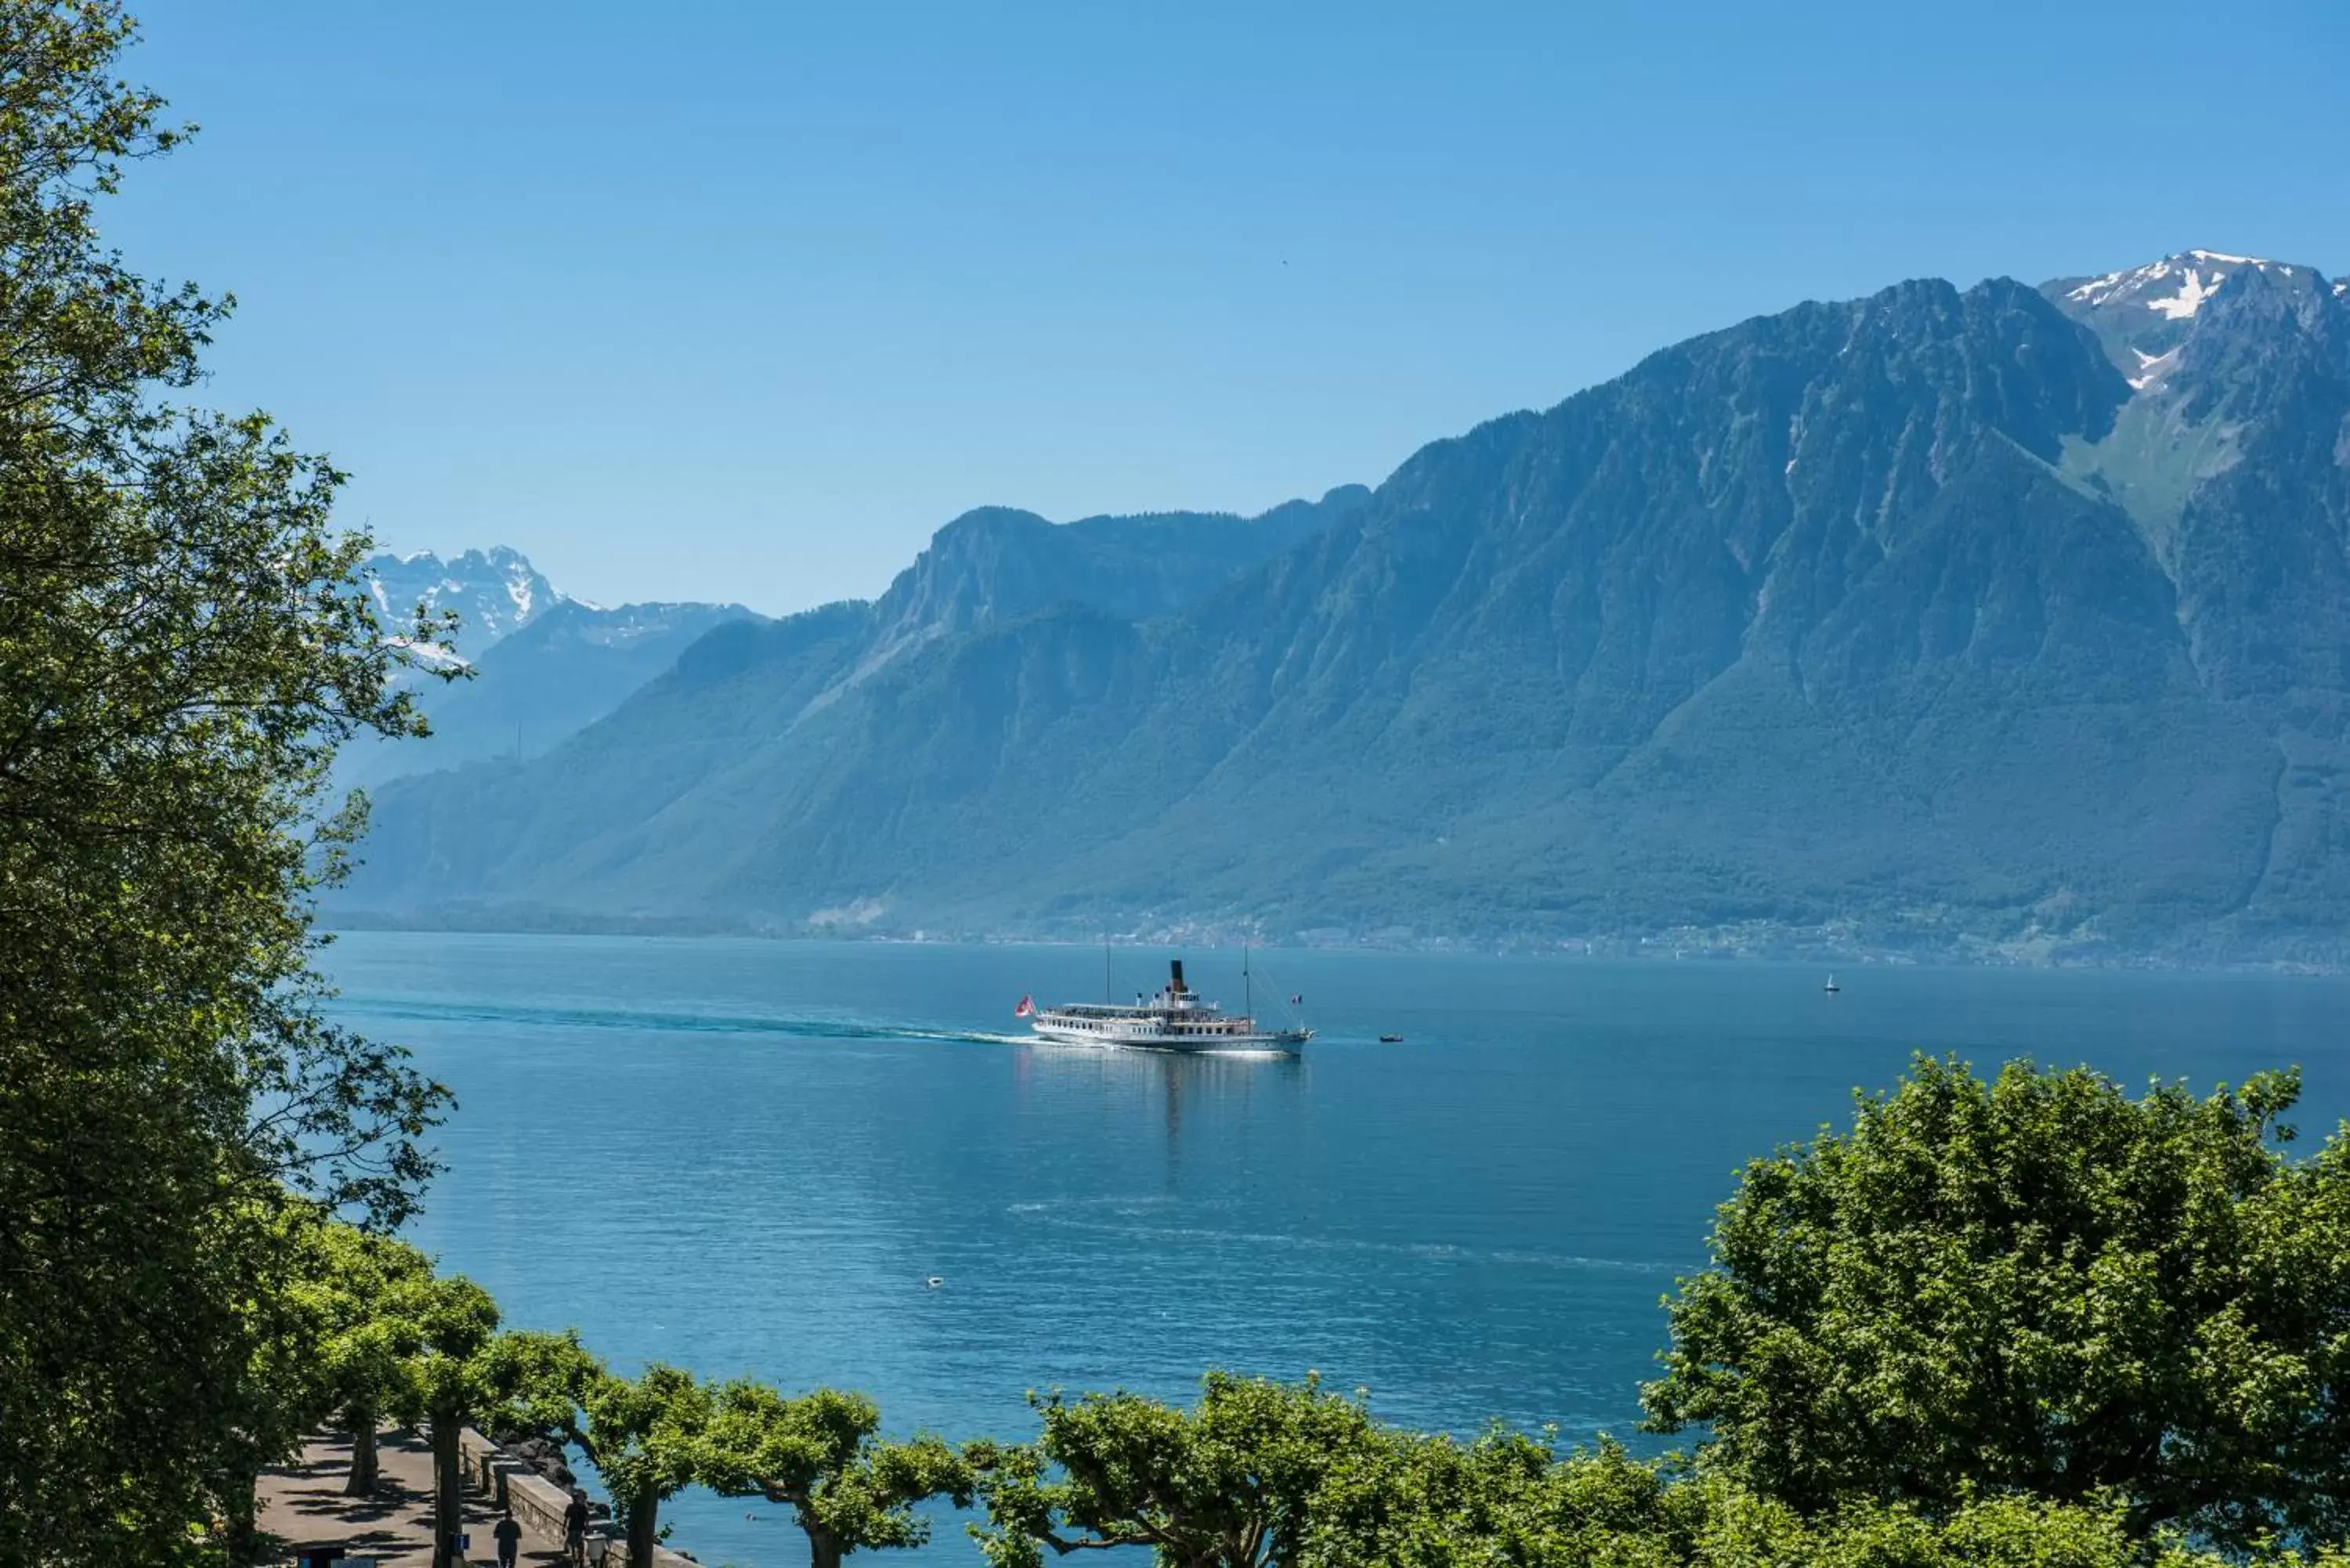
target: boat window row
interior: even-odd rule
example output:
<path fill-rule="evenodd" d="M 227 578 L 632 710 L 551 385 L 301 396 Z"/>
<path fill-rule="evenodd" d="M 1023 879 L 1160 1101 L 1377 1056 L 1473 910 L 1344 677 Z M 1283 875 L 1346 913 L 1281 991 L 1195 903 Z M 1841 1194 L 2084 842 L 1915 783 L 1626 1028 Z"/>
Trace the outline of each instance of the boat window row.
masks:
<path fill-rule="evenodd" d="M 1154 1034 L 1213 1035 L 1246 1033 L 1252 1026 L 1249 1020 L 1232 1019 L 1197 1022 L 1130 1017 L 1113 1013 L 1102 1016 L 1081 1013 L 1073 1009 L 1047 1013 L 1039 1021 L 1049 1024 L 1097 1033 L 1109 1033 L 1118 1027 L 1146 1023 Z"/>

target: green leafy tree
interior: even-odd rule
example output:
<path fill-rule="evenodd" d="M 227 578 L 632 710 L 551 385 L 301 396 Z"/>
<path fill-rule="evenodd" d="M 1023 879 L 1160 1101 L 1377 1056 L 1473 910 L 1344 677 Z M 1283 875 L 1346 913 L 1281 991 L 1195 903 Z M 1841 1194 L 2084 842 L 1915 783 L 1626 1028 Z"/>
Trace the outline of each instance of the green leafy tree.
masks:
<path fill-rule="evenodd" d="M 2014 1494 L 1963 1497 L 1945 1511 L 1862 1497 L 1811 1519 L 1719 1473 L 1683 1479 L 1654 1462 L 1635 1461 L 1615 1444 L 1558 1459 L 1546 1441 L 1497 1430 L 1472 1443 L 1394 1431 L 1326 1476 L 1315 1501 L 1299 1568 L 2227 1568 L 2228 1557 L 2140 1540 L 2118 1506 L 2077 1505 Z M 2256 1563 L 2300 1561 L 2270 1548 L 2248 1554 Z"/>
<path fill-rule="evenodd" d="M 971 1449 L 991 1525 L 974 1532 L 996 1568 L 1037 1568 L 1045 1548 L 1058 1554 L 1120 1546 L 1148 1546 L 1165 1568 L 1286 1568 L 1299 1562 L 1326 1483 L 1335 1475 L 1376 1457 L 1383 1438 L 1360 1402 L 1322 1393 L 1313 1376 L 1299 1386 L 1211 1372 L 1199 1402 L 1188 1411 L 1132 1394 L 1087 1395 L 1071 1404 L 1056 1395 L 1032 1400 L 1043 1416 L 1044 1432 L 1036 1443 L 1014 1447 L 979 1443 Z"/>
<path fill-rule="evenodd" d="M 607 1376 L 594 1384 L 584 1401 L 588 1423 L 577 1440 L 605 1480 L 627 1542 L 629 1568 L 649 1568 L 660 1535 L 659 1505 L 699 1479 L 702 1438 L 712 1413 L 712 1391 L 685 1370 L 655 1363 L 634 1379 Z"/>
<path fill-rule="evenodd" d="M 329 1408 L 340 1417 L 352 1440 L 352 1463 L 345 1486 L 346 1495 L 365 1496 L 376 1490 L 379 1475 L 377 1436 L 382 1412 L 399 1400 L 405 1371 L 400 1348 L 402 1338 L 397 1313 L 431 1284 L 432 1262 L 419 1250 L 399 1240 L 336 1222 L 317 1224 L 307 1251 L 306 1272 L 296 1289 L 311 1303 L 324 1331 L 317 1350 L 317 1375 L 325 1386 Z"/>
<path fill-rule="evenodd" d="M 394 680 L 411 655 L 379 622 L 359 578 L 369 541 L 331 528 L 332 467 L 295 451 L 261 415 L 223 419 L 180 404 L 229 300 L 141 277 L 99 240 L 96 213 L 130 165 L 176 145 L 159 100 L 111 74 L 131 25 L 109 0 L 0 2 L 0 1561 L 167 1562 L 187 1551 L 189 1525 L 240 1501 L 222 1494 L 273 1426 L 252 1404 L 274 1329 L 254 1290 L 285 1274 L 286 1189 L 385 1226 L 402 1217 L 432 1167 L 421 1140 L 446 1097 L 390 1051 L 326 1022 L 307 909 L 360 823 L 357 809 L 322 815 L 325 769 L 336 745 L 357 731 L 411 734 L 421 727 Z"/>
<path fill-rule="evenodd" d="M 462 1524 L 462 1479 L 458 1437 L 466 1427 L 577 1434 L 582 1403 L 607 1376 L 600 1363 L 582 1347 L 575 1332 L 508 1331 L 495 1334 L 463 1368 L 442 1370 L 429 1381 L 432 1396 L 425 1406 L 435 1461 L 437 1525 L 444 1541 Z"/>
<path fill-rule="evenodd" d="M 221 1437 L 212 1490 L 224 1530 L 223 1544 L 231 1562 L 251 1561 L 260 1550 L 255 1505 L 258 1478 L 265 1468 L 290 1458 L 332 1407 L 335 1394 L 326 1353 L 336 1325 L 328 1301 L 314 1289 L 314 1245 L 323 1229 L 314 1210 L 301 1204 L 279 1203 L 250 1206 L 267 1244 L 255 1251 L 255 1262 L 263 1272 L 247 1280 L 238 1311 L 247 1362 L 233 1404 L 220 1412 Z"/>
<path fill-rule="evenodd" d="M 500 1314 L 490 1293 L 463 1276 L 433 1277 L 407 1286 L 383 1303 L 390 1344 L 398 1358 L 398 1382 L 391 1387 L 388 1413 L 403 1426 L 424 1428 L 432 1450 L 434 1480 L 434 1568 L 450 1568 L 445 1548 L 462 1521 L 462 1458 L 459 1437 L 464 1428 L 500 1404 L 487 1353 L 497 1335 Z"/>
<path fill-rule="evenodd" d="M 460 1275 L 402 1280 L 380 1301 L 380 1321 L 394 1359 L 394 1376 L 383 1390 L 383 1413 L 405 1425 L 424 1428 L 432 1449 L 434 1477 L 434 1568 L 452 1568 L 447 1546 L 463 1526 L 462 1433 L 468 1426 L 577 1432 L 579 1407 L 602 1376 L 601 1368 L 571 1334 L 499 1331 L 500 1311 L 485 1290 Z"/>
<path fill-rule="evenodd" d="M 2120 1511 L 2014 1495 L 1964 1500 L 1945 1510 L 1929 1511 L 1914 1504 L 1860 1499 L 1823 1517 L 1806 1518 L 1783 1502 L 1762 1497 L 1719 1476 L 1669 1486 L 1661 1497 L 1666 1522 L 1657 1533 L 1623 1539 L 1611 1557 L 1546 1559 L 1564 1567 L 1569 1562 L 1689 1564 L 1690 1568 L 2243 1568 L 2247 1562 L 2291 1563 L 2303 1568 L 2303 1559 L 2263 1550 L 2239 1560 L 2168 1542 L 2153 1545 L 2135 1534 Z M 2340 1561 L 2322 1553 L 2320 1563 Z"/>
<path fill-rule="evenodd" d="M 1352 1445 L 1320 1480 L 1296 1560 L 1300 1568 L 1355 1568 L 1361 1564 L 1577 1563 L 1676 1560 L 1694 1552 L 1696 1532 L 1679 1503 L 1690 1494 L 1669 1487 L 1656 1466 L 1631 1460 L 1617 1444 L 1560 1462 L 1547 1441 L 1497 1429 L 1471 1443 L 1381 1428 L 1373 1440 Z"/>
<path fill-rule="evenodd" d="M 855 1551 L 920 1546 L 930 1539 L 930 1522 L 915 1511 L 916 1503 L 946 1496 L 959 1508 L 970 1506 L 974 1492 L 972 1467 L 951 1446 L 927 1435 L 899 1443 L 879 1440 L 879 1407 L 864 1397 L 824 1388 L 794 1399 L 755 1382 L 737 1381 L 721 1386 L 702 1445 L 699 1479 L 723 1496 L 759 1496 L 792 1506 L 809 1545 L 813 1568 L 837 1568 L 846 1555 Z"/>
<path fill-rule="evenodd" d="M 1709 1423 L 1702 1464 L 1814 1515 L 1864 1496 L 1947 1511 L 1977 1488 L 2083 1503 L 2115 1495 L 2137 1536 L 2172 1527 L 2235 1549 L 2266 1539 L 2339 1540 L 2350 1520 L 2350 1141 L 2338 1136 L 2309 1160 L 2286 1157 L 2297 1075 L 2264 1075 L 2204 1100 L 2163 1085 L 2135 1100 L 2099 1075 L 2012 1064 L 1989 1083 L 1955 1063 L 1921 1059 L 1891 1096 L 1860 1098 L 1855 1127 L 1752 1164 L 1713 1228 L 1711 1269 L 1680 1283 L 1663 1377 L 1643 1390 L 1651 1425 L 1666 1432 Z"/>
<path fill-rule="evenodd" d="M 656 1363 L 633 1380 L 610 1376 L 597 1380 L 584 1398 L 588 1425 L 577 1439 L 605 1481 L 627 1542 L 629 1568 L 650 1568 L 659 1535 L 659 1504 L 698 1479 L 701 1440 L 712 1409 L 712 1392 L 687 1372 Z"/>

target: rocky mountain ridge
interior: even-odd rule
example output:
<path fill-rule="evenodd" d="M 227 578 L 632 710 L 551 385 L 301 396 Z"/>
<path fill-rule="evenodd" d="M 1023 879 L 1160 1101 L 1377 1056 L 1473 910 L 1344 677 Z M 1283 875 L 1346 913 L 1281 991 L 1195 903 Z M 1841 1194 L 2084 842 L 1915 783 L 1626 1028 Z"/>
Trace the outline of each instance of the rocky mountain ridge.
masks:
<path fill-rule="evenodd" d="M 2197 251 L 2092 279 L 1900 284 L 1862 300 L 1801 306 L 1665 348 L 1611 382 L 1421 449 L 1382 484 L 1184 603 L 1114 601 L 1098 587 L 1017 599 L 946 536 L 901 583 L 919 636 L 881 636 L 875 606 L 721 629 L 542 764 L 422 780 L 387 794 L 355 908 L 463 919 L 670 919 L 787 930 L 846 909 L 874 928 L 1056 932 L 1201 922 L 1249 929 L 1547 941 L 1691 927 L 1837 930 L 1855 942 L 1924 951 L 2217 957 L 2337 953 L 2350 910 L 2350 828 L 2341 812 L 2350 683 L 2350 302 L 2307 266 Z"/>
<path fill-rule="evenodd" d="M 406 554 L 380 553 L 369 558 L 365 567 L 380 617 L 388 627 L 406 627 L 420 605 L 430 614 L 456 611 L 462 629 L 445 653 L 466 661 L 559 602 L 570 602 L 521 553 L 503 545 L 485 549 L 471 549 L 445 560 L 429 550 Z"/>
<path fill-rule="evenodd" d="M 670 666 L 685 649 L 715 626 L 751 616 L 739 605 L 641 603 L 607 608 L 560 592 L 520 551 L 498 545 L 443 559 L 429 552 L 377 555 L 367 563 L 369 588 L 384 626 L 405 628 L 420 605 L 430 614 L 453 610 L 460 619 L 455 638 L 421 648 L 427 668 L 461 668 L 467 678 L 446 683 L 419 670 L 404 677 L 433 728 L 427 739 L 390 743 L 361 739 L 338 757 L 336 787 L 374 787 L 393 778 L 497 756 L 543 753 L 605 714 L 632 691 Z"/>

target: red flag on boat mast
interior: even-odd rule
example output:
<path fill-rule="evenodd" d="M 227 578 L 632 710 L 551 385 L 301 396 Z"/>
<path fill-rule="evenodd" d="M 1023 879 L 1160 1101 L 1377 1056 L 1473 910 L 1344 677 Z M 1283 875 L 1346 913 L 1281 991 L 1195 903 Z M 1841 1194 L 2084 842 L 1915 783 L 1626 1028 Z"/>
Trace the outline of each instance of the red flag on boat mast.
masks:
<path fill-rule="evenodd" d="M 1014 1012 L 1015 1017 L 1032 1017 L 1035 1012 L 1032 998 L 1024 994 L 1015 1008 Z"/>

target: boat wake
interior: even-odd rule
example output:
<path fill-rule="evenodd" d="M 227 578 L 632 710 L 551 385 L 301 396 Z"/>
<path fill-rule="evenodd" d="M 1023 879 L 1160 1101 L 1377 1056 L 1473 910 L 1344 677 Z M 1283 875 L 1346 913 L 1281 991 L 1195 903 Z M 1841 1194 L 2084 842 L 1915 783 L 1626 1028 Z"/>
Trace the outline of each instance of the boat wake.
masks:
<path fill-rule="evenodd" d="M 1518 1249 L 1482 1249 L 1447 1243 L 1421 1243 L 1153 1222 L 1143 1211 L 1153 1199 L 1079 1199 L 1051 1202 L 1016 1202 L 1007 1206 L 1006 1213 L 1021 1220 L 1064 1230 L 1117 1236 L 1157 1243 L 1385 1255 L 1441 1263 L 1464 1262 L 1545 1269 L 1662 1275 L 1675 1272 L 1681 1265 L 1667 1262 Z M 1106 1210 L 1113 1218 L 1096 1218 Z"/>
<path fill-rule="evenodd" d="M 411 999 L 345 995 L 336 1010 L 373 1022 L 411 1022 L 447 1024 L 483 1024 L 563 1030 L 607 1030 L 641 1033 L 762 1036 L 808 1040 L 995 1044 L 1032 1044 L 1032 1035 L 952 1029 L 831 1017 L 784 1017 L 747 1014 L 715 1014 L 480 1002 L 432 1002 Z"/>

